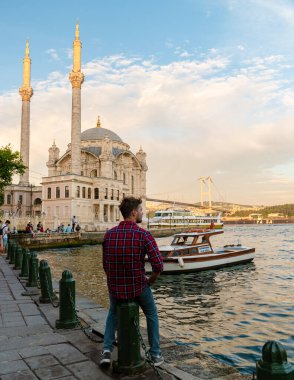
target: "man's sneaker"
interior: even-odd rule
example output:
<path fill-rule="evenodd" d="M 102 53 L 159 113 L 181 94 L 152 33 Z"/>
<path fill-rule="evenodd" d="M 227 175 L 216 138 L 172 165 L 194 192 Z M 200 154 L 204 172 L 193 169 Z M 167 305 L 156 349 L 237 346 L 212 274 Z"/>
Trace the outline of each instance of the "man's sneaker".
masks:
<path fill-rule="evenodd" d="M 164 359 L 165 358 L 161 355 L 159 356 L 151 356 L 151 360 L 153 361 L 155 367 L 160 366 L 162 363 L 163 365 Z"/>
<path fill-rule="evenodd" d="M 100 365 L 106 367 L 110 365 L 111 361 L 111 352 L 109 351 L 102 351 L 101 354 Z"/>

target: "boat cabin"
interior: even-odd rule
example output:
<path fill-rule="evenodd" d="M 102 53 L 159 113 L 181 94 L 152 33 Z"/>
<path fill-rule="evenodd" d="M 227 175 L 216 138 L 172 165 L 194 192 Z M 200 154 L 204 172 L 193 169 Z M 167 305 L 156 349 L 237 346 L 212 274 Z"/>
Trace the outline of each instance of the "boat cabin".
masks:
<path fill-rule="evenodd" d="M 201 255 L 214 252 L 211 246 L 210 239 L 211 235 L 215 235 L 225 232 L 222 230 L 209 230 L 211 231 L 203 230 L 197 230 L 195 231 L 180 233 L 175 235 L 170 246 L 164 246 L 160 247 L 160 252 L 163 258 L 175 257 L 191 255 Z"/>

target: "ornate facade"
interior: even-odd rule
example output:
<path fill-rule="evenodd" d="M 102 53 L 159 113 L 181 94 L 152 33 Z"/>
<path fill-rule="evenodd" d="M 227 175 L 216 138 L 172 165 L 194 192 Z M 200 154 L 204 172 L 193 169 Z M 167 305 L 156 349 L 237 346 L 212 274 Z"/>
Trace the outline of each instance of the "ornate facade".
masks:
<path fill-rule="evenodd" d="M 32 187 L 28 182 L 28 171 L 21 178 L 20 183 L 24 192 L 32 196 L 21 197 L 22 204 L 25 211 L 22 216 L 31 215 L 35 205 L 36 209 L 35 215 L 40 216 L 45 227 L 54 228 L 60 223 L 69 224 L 73 215 L 75 216 L 79 224 L 87 230 L 96 230 L 108 228 L 117 223 L 121 219 L 118 207 L 124 196 L 131 195 L 143 198 L 143 205 L 145 209 L 146 187 L 146 174 L 147 170 L 146 155 L 142 148 L 135 154 L 130 151 L 130 147 L 114 132 L 101 126 L 99 116 L 96 127 L 85 130 L 81 134 L 81 90 L 84 76 L 81 70 L 81 49 L 82 45 L 79 36 L 79 28 L 77 23 L 73 48 L 73 67 L 69 77 L 72 87 L 72 107 L 71 140 L 65 153 L 61 155 L 59 149 L 54 142 L 49 149 L 49 155 L 47 163 L 48 171 L 48 176 L 42 178 L 42 188 Z M 3 209 L 10 212 L 15 209 L 9 201 L 10 188 L 17 185 L 12 185 L 5 190 L 5 203 Z M 28 168 L 29 139 L 27 139 L 21 152 Z M 29 137 L 29 109 L 25 108 L 25 120 L 28 120 L 26 124 Z M 31 89 L 29 97 L 23 101 L 29 102 L 33 92 L 28 81 L 22 85 Z M 24 67 L 24 76 L 28 66 Z M 23 130 L 23 115 L 22 117 L 22 132 Z M 27 57 L 27 50 L 24 64 Z"/>

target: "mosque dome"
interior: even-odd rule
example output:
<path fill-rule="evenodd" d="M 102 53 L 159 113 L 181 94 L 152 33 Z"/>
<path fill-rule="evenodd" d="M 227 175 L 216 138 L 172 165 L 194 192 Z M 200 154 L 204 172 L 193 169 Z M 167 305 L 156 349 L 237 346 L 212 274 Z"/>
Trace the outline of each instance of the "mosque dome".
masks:
<path fill-rule="evenodd" d="M 121 138 L 115 133 L 108 129 L 104 128 L 99 128 L 95 127 L 97 128 L 91 128 L 86 130 L 81 133 L 81 139 L 82 141 L 93 140 L 102 140 L 107 136 L 108 136 L 110 140 L 114 141 L 123 142 Z"/>

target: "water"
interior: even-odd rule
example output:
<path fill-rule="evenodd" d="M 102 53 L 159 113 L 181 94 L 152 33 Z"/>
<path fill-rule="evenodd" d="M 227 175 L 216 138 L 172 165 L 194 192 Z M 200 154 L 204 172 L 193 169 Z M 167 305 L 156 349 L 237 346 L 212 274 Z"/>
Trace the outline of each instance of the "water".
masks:
<path fill-rule="evenodd" d="M 214 247 L 240 242 L 256 248 L 256 257 L 253 263 L 217 270 L 189 274 L 161 276 L 153 288 L 158 307 L 161 333 L 179 344 L 200 346 L 201 350 L 224 362 L 237 368 L 244 373 L 252 373 L 256 361 L 260 359 L 262 346 L 268 340 L 279 340 L 287 350 L 289 361 L 294 361 L 294 308 L 293 303 L 294 281 L 294 225 L 247 225 L 225 227 L 225 234 L 213 237 L 212 242 Z M 108 307 L 108 300 L 105 275 L 103 271 L 101 260 L 102 255 L 101 246 L 45 251 L 38 257 L 47 259 L 55 279 L 60 279 L 62 271 L 66 268 L 71 270 L 76 281 L 77 290 L 90 297 L 98 303 Z M 170 243 L 170 238 L 157 239 L 159 244 Z"/>

